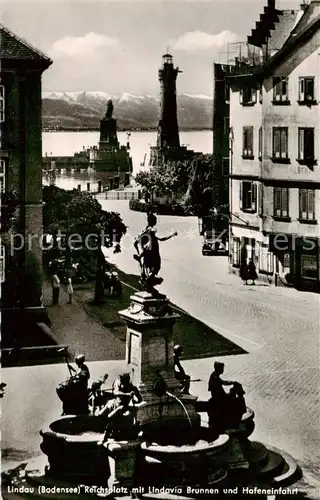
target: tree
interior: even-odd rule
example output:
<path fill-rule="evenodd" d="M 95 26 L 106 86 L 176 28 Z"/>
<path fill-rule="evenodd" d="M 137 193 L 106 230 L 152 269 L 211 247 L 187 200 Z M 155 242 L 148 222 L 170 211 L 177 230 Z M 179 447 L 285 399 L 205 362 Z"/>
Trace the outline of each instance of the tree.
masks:
<path fill-rule="evenodd" d="M 148 171 L 140 171 L 136 176 L 135 180 L 148 193 L 157 193 L 158 196 L 165 196 L 169 195 L 174 202 L 183 205 L 190 212 L 200 216 L 207 213 L 213 206 L 214 163 L 213 155 L 207 154 L 197 154 L 191 159 L 183 161 L 169 160 L 169 161 L 152 168 Z"/>
<path fill-rule="evenodd" d="M 43 199 L 45 203 L 43 213 L 43 227 L 44 233 L 52 236 L 52 242 L 49 249 L 44 251 L 44 261 L 48 265 L 50 261 L 60 259 L 64 261 L 66 270 L 70 269 L 71 265 L 76 262 L 84 268 L 88 274 L 95 273 L 101 246 L 111 247 L 115 244 L 119 244 L 127 229 L 118 213 L 103 211 L 98 201 L 88 193 L 76 191 L 68 191 L 52 186 L 45 186 L 43 190 Z"/>

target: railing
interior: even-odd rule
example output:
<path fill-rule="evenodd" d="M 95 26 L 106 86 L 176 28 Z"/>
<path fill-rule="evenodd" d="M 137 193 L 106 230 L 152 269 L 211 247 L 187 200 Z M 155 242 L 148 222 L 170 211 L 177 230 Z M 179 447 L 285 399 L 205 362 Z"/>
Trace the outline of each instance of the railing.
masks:
<path fill-rule="evenodd" d="M 109 200 L 128 200 L 139 199 L 138 196 L 138 192 L 136 191 L 131 192 L 125 191 L 107 191 L 106 194 L 106 199 Z"/>

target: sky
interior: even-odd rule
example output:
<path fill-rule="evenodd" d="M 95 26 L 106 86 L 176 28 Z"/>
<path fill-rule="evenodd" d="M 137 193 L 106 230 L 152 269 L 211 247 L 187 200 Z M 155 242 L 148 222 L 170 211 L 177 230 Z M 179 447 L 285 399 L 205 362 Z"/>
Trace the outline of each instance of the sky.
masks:
<path fill-rule="evenodd" d="M 212 63 L 226 57 L 227 44 L 246 40 L 268 0 L 226 0 L 192 1 L 152 0 L 138 2 L 130 0 L 102 0 L 98 2 L 90 1 L 39 0 L 35 1 L 0 0 L 0 10 L 1 22 L 11 30 L 48 55 L 54 62 L 43 76 L 43 91 L 49 92 L 62 91 L 103 91 L 116 96 L 126 92 L 137 95 L 151 94 L 156 96 L 159 92 L 158 71 L 161 64 L 161 57 L 168 49 L 173 56 L 175 64 L 184 72 L 178 75 L 177 88 L 179 93 L 212 95 Z M 277 0 L 277 7 L 282 9 L 299 8 L 299 0 Z"/>

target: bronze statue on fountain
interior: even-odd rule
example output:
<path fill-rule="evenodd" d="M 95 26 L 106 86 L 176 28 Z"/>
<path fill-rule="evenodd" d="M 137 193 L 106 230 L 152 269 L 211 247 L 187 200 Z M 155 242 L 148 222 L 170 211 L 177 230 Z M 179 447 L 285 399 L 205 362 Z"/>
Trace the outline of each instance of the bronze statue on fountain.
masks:
<path fill-rule="evenodd" d="M 163 280 L 158 274 L 161 268 L 161 259 L 160 255 L 159 242 L 168 240 L 177 235 L 179 233 L 175 232 L 165 237 L 158 237 L 156 228 L 157 220 L 157 216 L 150 211 L 147 215 L 147 226 L 138 236 L 135 240 L 134 245 L 137 252 L 134 256 L 134 259 L 138 261 L 140 265 L 141 273 L 140 285 L 142 290 L 157 295 L 158 291 L 154 287 L 161 284 Z"/>
<path fill-rule="evenodd" d="M 208 387 L 208 391 L 211 392 L 211 397 L 208 402 L 208 407 L 209 427 L 217 430 L 219 434 L 224 432 L 228 429 L 237 429 L 240 425 L 244 414 L 246 413 L 247 409 L 244 397 L 245 392 L 240 382 L 224 380 L 220 377 L 224 372 L 224 363 L 216 361 L 214 364 L 214 370 L 209 379 Z M 232 386 L 229 392 L 225 391 L 223 386 Z"/>

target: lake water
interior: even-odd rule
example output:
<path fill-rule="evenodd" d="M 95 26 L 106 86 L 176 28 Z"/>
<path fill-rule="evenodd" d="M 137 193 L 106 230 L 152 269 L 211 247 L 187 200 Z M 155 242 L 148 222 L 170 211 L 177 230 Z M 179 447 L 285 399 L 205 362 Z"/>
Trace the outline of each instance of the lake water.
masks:
<path fill-rule="evenodd" d="M 68 156 L 85 148 L 98 144 L 99 138 L 99 132 L 45 132 L 42 137 L 43 139 L 43 155 Z M 143 168 L 140 165 L 144 158 L 144 155 L 149 152 L 150 145 L 156 145 L 157 131 L 148 131 L 146 132 L 132 132 L 130 137 L 131 153 L 133 161 L 133 173 L 135 174 Z M 103 180 L 103 173 L 87 172 L 69 173 L 57 174 L 56 185 L 65 189 L 70 189 L 75 188 L 80 184 L 82 189 L 86 188 L 88 182 L 90 182 L 91 191 L 96 189 L 98 180 Z M 208 130 L 202 131 L 180 132 L 180 143 L 195 151 L 205 153 L 212 153 L 212 146 L 213 142 L 212 131 Z M 119 132 L 118 137 L 121 145 L 126 144 L 127 138 L 126 132 Z M 44 177 L 44 184 L 49 183 L 48 178 Z"/>

